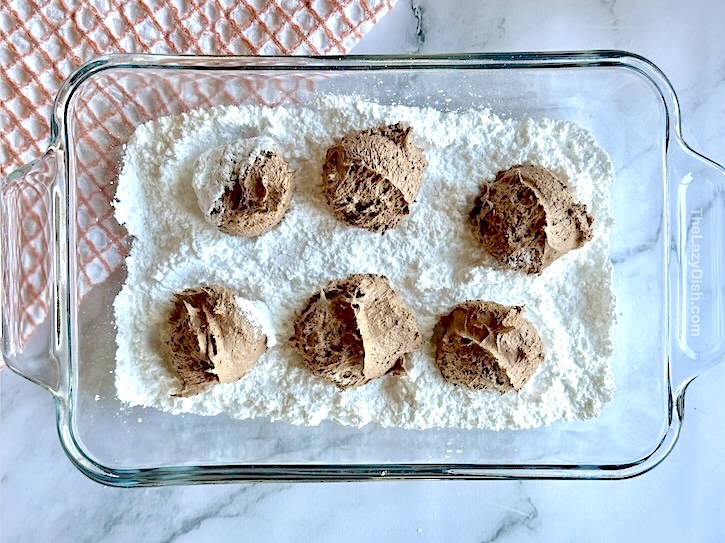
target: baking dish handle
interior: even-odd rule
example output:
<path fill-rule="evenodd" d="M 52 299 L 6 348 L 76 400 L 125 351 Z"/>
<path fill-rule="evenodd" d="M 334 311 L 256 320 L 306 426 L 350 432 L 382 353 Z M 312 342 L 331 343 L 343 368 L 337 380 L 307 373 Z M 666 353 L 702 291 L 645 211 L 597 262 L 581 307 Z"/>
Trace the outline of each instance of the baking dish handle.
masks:
<path fill-rule="evenodd" d="M 60 153 L 51 147 L 45 155 L 10 174 L 7 179 L 0 181 L 0 281 L 2 352 L 5 363 L 17 373 L 57 393 L 60 382 L 60 374 L 56 348 L 53 299 L 55 231 L 53 218 L 55 214 L 53 195 Z"/>
<path fill-rule="evenodd" d="M 671 232 L 674 250 L 669 256 L 674 260 L 672 282 L 677 285 L 671 300 L 674 333 L 672 338 L 676 343 L 679 360 L 673 360 L 673 383 L 677 390 L 683 389 L 693 378 L 725 359 L 725 169 L 690 149 L 684 142 L 678 141 L 668 149 L 667 159 L 674 221 Z"/>

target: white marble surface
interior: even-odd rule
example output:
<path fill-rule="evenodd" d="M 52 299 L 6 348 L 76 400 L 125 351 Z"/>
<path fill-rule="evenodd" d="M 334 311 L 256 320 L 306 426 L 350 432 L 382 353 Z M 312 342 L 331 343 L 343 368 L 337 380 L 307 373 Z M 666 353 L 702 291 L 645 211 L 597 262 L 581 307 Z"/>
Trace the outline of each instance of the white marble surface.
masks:
<path fill-rule="evenodd" d="M 0 538 L 1 542 L 40 541 L 137 541 L 160 542 L 266 540 L 333 541 L 685 541 L 708 542 L 725 541 L 725 425 L 721 414 L 725 412 L 725 365 L 720 365 L 695 381 L 688 391 L 684 430 L 672 454 L 653 471 L 630 480 L 606 482 L 511 481 L 461 482 L 392 482 L 361 484 L 231 485 L 124 490 L 104 487 L 85 478 L 65 458 L 55 432 L 53 405 L 50 395 L 6 370 L 0 371 Z M 356 53 L 403 52 L 449 52 L 623 48 L 649 57 L 667 73 L 680 97 L 686 138 L 698 151 L 725 164 L 725 33 L 725 3 L 709 0 L 677 1 L 653 0 L 477 1 L 399 0 L 397 7 L 354 49 Z"/>

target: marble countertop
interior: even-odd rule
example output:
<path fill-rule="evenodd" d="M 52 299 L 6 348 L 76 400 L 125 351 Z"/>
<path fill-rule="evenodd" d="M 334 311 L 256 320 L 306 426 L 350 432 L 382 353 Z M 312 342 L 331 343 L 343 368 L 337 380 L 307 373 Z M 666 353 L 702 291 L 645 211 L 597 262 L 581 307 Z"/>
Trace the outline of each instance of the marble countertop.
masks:
<path fill-rule="evenodd" d="M 242 484 L 121 490 L 100 485 L 85 478 L 65 457 L 56 434 L 53 403 L 49 394 L 5 369 L 0 374 L 0 538 L 1 542 L 50 541 L 160 542 L 266 540 L 335 541 L 445 541 L 478 542 L 553 541 L 725 541 L 725 469 L 720 465 L 725 452 L 725 365 L 721 364 L 696 380 L 688 389 L 684 429 L 674 451 L 655 469 L 636 478 L 620 481 L 583 481 L 388 482 L 357 484 Z M 672 0 L 497 0 L 477 1 L 399 0 L 395 8 L 356 46 L 354 53 L 440 53 L 451 52 L 602 49 L 624 49 L 648 57 L 668 75 L 680 98 L 685 139 L 697 150 L 721 164 L 725 163 L 725 34 L 725 3 L 702 0 L 679 2 Z"/>

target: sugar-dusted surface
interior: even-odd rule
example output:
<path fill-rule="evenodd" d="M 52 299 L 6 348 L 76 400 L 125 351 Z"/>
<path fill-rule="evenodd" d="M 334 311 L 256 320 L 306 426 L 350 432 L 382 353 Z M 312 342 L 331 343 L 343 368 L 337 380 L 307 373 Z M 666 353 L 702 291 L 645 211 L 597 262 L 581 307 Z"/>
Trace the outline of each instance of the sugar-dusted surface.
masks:
<path fill-rule="evenodd" d="M 227 190 L 232 188 L 240 175 L 253 165 L 255 161 L 265 153 L 275 151 L 274 143 L 268 138 L 263 137 L 238 140 L 227 146 L 211 148 L 200 155 L 195 165 L 195 170 L 192 176 L 192 185 L 197 196 L 200 208 L 205 214 L 205 219 L 214 226 L 218 226 L 221 222 L 221 207 L 219 201 Z"/>
<path fill-rule="evenodd" d="M 134 405 L 147 405 L 174 412 L 220 413 L 242 418 L 262 416 L 299 424 L 315 424 L 327 419 L 357 427 L 375 421 L 383 426 L 517 428 L 540 426 L 556 420 L 595 417 L 614 392 L 609 363 L 614 310 L 607 236 L 611 224 L 608 190 L 613 174 L 609 160 L 587 132 L 571 124 L 547 120 L 505 121 L 485 110 L 450 112 L 371 104 L 348 97 L 324 97 L 312 108 L 233 107 L 193 112 L 143 125 L 129 143 L 118 191 L 117 217 L 136 238 L 127 264 L 128 278 L 115 303 L 118 338 L 116 381 L 119 399 Z M 426 345 L 413 355 L 412 368 L 405 378 L 385 377 L 358 389 L 342 391 L 307 372 L 284 339 L 291 337 L 293 316 L 309 295 L 332 279 L 363 272 L 384 274 L 416 314 Z M 466 218 L 482 181 L 515 164 L 532 162 L 551 168 L 570 183 L 575 199 L 588 205 L 594 219 L 594 239 L 583 248 L 562 257 L 538 277 L 493 268 L 475 242 Z M 203 283 L 218 283 L 234 289 L 241 297 L 266 302 L 280 342 L 243 379 L 192 398 L 173 398 L 178 383 L 158 354 L 158 330 L 167 312 L 172 292 Z M 429 165 L 419 198 L 399 227 L 383 236 L 347 226 L 334 220 L 321 195 L 320 170 L 328 146 L 351 131 L 399 121 L 413 126 L 414 142 L 424 148 Z M 430 339 L 437 318 L 460 301 L 476 298 L 526 306 L 526 316 L 539 329 L 547 355 L 538 372 L 518 395 L 471 391 L 445 383 L 435 367 Z M 194 160 L 210 147 L 258 134 L 272 138 L 299 178 L 290 211 L 278 227 L 253 240 L 225 236 L 205 222 L 190 183 Z"/>

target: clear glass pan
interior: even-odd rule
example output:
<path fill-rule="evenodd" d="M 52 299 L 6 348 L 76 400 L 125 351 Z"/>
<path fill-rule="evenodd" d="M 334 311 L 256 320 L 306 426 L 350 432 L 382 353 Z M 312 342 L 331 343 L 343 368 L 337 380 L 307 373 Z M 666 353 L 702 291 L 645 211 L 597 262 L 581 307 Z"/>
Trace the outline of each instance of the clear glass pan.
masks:
<path fill-rule="evenodd" d="M 103 56 L 81 67 L 60 89 L 51 120 L 51 141 L 47 154 L 11 175 L 2 185 L 2 340 L 4 360 L 15 371 L 47 388 L 56 398 L 59 438 L 70 459 L 89 477 L 109 485 L 128 486 L 255 480 L 352 480 L 390 478 L 471 479 L 490 478 L 626 478 L 645 472 L 667 456 L 681 429 L 686 384 L 725 357 L 725 169 L 690 150 L 681 138 L 677 98 L 665 75 L 646 59 L 620 51 L 589 52 L 480 54 L 459 56 L 310 58 L 304 57 L 202 57 L 122 55 Z M 115 331 L 111 304 L 125 277 L 122 257 L 132 242 L 117 224 L 97 235 L 113 238 L 107 257 L 120 263 L 105 281 L 90 288 L 87 272 L 94 259 L 85 228 L 90 221 L 106 224 L 124 145 L 138 124 L 198 107 L 245 103 L 307 103 L 317 93 L 357 94 L 373 101 L 447 109 L 489 107 L 498 115 L 515 118 L 546 117 L 571 121 L 591 131 L 613 160 L 616 178 L 611 194 L 616 221 L 610 242 L 619 320 L 615 329 L 613 366 L 617 388 L 615 398 L 596 419 L 516 431 L 384 429 L 371 424 L 361 429 L 324 423 L 317 427 L 300 427 L 261 419 L 238 421 L 225 416 L 172 415 L 151 409 L 125 407 L 114 397 Z M 34 299 L 23 286 L 24 260 L 29 247 L 42 259 Z M 42 209 L 44 221 L 29 223 L 30 210 Z M 39 302 L 48 311 L 28 314 L 29 304 Z M 89 196 L 87 187 L 101 179 L 101 186 Z"/>

